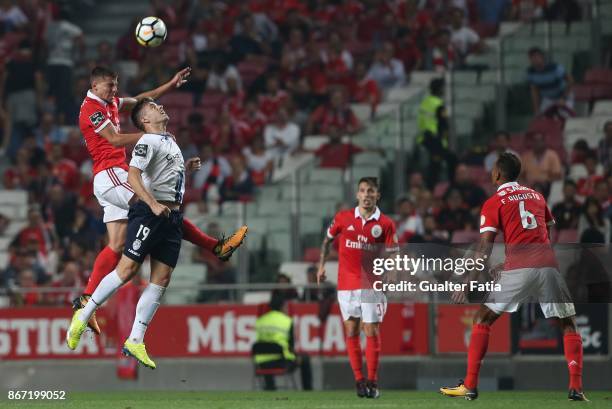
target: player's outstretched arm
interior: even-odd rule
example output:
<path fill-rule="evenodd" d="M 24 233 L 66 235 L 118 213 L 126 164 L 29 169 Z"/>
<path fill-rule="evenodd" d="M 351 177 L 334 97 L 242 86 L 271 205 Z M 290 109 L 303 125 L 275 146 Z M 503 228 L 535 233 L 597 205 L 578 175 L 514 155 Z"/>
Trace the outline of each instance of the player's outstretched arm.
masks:
<path fill-rule="evenodd" d="M 142 170 L 130 165 L 128 172 L 128 181 L 137 196 L 148 205 L 156 216 L 163 216 L 168 217 L 170 213 L 170 208 L 159 203 L 145 187 L 142 178 Z"/>
<path fill-rule="evenodd" d="M 106 139 L 115 147 L 122 147 L 136 144 L 143 134 L 142 132 L 125 134 L 121 133 L 117 133 L 114 127 L 110 124 L 101 129 L 98 134 Z"/>
<path fill-rule="evenodd" d="M 332 244 L 333 238 L 326 236 L 323 241 L 321 248 L 321 253 L 320 258 L 317 275 L 317 285 L 326 280 L 325 269 L 325 263 L 329 254 L 330 250 L 331 242 Z"/>
<path fill-rule="evenodd" d="M 130 111 L 140 99 L 147 98 L 151 98 L 156 99 L 169 92 L 180 87 L 187 82 L 187 78 L 191 72 L 191 67 L 186 67 L 175 74 L 171 80 L 160 86 L 152 90 L 144 92 L 134 97 L 123 98 L 122 101 L 121 111 Z"/>

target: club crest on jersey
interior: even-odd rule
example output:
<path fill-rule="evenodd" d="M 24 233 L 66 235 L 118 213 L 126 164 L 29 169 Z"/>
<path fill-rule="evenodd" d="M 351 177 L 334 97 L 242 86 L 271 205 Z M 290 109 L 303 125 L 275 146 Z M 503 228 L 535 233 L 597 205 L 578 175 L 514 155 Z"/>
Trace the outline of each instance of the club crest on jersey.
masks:
<path fill-rule="evenodd" d="M 371 233 L 374 238 L 377 238 L 381 236 L 382 232 L 382 227 L 379 225 L 377 224 L 372 227 Z"/>
<path fill-rule="evenodd" d="M 132 248 L 136 251 L 140 249 L 142 242 L 141 244 L 141 240 L 137 239 L 135 239 L 132 245 Z"/>
<path fill-rule="evenodd" d="M 146 157 L 147 155 L 148 149 L 148 145 L 142 144 L 137 144 L 134 149 L 134 152 L 135 156 Z"/>
<path fill-rule="evenodd" d="M 94 127 L 96 127 L 101 124 L 104 120 L 105 118 L 102 112 L 98 111 L 95 112 L 95 113 L 89 116 L 90 121 Z"/>

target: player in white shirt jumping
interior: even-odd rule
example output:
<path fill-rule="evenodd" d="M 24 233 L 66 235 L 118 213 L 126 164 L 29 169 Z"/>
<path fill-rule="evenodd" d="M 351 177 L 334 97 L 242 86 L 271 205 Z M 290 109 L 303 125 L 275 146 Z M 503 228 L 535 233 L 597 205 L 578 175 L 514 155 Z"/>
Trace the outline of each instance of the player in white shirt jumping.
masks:
<path fill-rule="evenodd" d="M 144 98 L 135 105 L 132 111 L 132 120 L 136 126 L 145 133 L 138 141 L 134 148 L 128 172 L 128 180 L 139 200 L 130 205 L 126 242 L 123 254 L 116 269 L 102 280 L 85 306 L 75 312 L 67 334 L 67 343 L 69 348 L 75 350 L 89 319 L 98 307 L 111 297 L 116 291 L 136 274 L 147 255 L 151 256 L 151 270 L 150 283 L 143 292 L 136 307 L 136 314 L 131 334 L 124 344 L 123 352 L 135 358 L 145 366 L 155 369 L 156 365 L 148 356 L 143 342 L 146 329 L 160 304 L 161 299 L 169 283 L 172 272 L 177 263 L 183 234 L 181 206 L 185 187 L 185 171 L 197 171 L 201 166 L 199 158 L 188 159 L 186 167 L 180 149 L 173 137 L 167 133 L 166 128 L 169 118 L 162 107 L 149 98 Z"/>

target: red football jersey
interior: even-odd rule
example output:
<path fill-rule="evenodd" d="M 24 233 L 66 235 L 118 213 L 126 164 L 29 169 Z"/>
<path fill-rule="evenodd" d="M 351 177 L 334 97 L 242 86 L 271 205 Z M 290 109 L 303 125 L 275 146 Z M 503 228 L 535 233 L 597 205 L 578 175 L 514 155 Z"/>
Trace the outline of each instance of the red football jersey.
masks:
<path fill-rule="evenodd" d="M 353 290 L 365 288 L 372 288 L 371 283 L 374 276 L 372 271 L 364 271 L 364 266 L 371 268 L 371 257 L 377 257 L 382 244 L 386 249 L 390 246 L 397 247 L 395 224 L 390 218 L 382 214 L 378 208 L 367 220 L 362 218 L 357 207 L 353 210 L 345 210 L 336 214 L 332 223 L 327 232 L 329 239 L 338 238 L 339 252 L 338 290 Z"/>
<path fill-rule="evenodd" d="M 127 170 L 125 147 L 115 147 L 107 140 L 98 134 L 101 130 L 110 125 L 115 127 L 116 131 L 120 133 L 119 113 L 122 103 L 122 98 L 115 97 L 112 102 L 105 101 L 98 97 L 89 90 L 81 106 L 79 116 L 79 127 L 85 140 L 88 151 L 93 160 L 93 171 L 94 175 L 103 170 L 114 167 L 120 167 Z"/>
<path fill-rule="evenodd" d="M 548 235 L 547 226 L 554 224 L 554 219 L 547 205 L 544 197 L 538 192 L 530 188 L 520 185 L 516 182 L 509 182 L 500 186 L 495 194 L 484 203 L 481 213 L 480 234 L 489 231 L 503 233 L 506 250 L 505 270 L 510 270 L 522 268 L 553 267 L 559 268 L 551 245 Z"/>

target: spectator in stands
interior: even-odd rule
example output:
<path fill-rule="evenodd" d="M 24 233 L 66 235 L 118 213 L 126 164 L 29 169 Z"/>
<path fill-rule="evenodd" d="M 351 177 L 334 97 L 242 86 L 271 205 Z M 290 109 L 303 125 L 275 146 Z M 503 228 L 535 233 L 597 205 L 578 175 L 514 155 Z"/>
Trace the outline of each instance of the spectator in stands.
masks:
<path fill-rule="evenodd" d="M 177 23 L 177 16 L 174 8 L 163 0 L 150 0 L 150 7 L 148 15 L 152 16 L 156 16 L 160 18 L 165 22 L 168 27 L 174 27 Z"/>
<path fill-rule="evenodd" d="M 81 242 L 87 250 L 97 250 L 98 241 L 100 236 L 94 225 L 94 222 L 86 208 L 80 206 L 76 208 L 73 222 L 67 234 L 68 240 Z"/>
<path fill-rule="evenodd" d="M 436 219 L 432 214 L 426 214 L 423 219 L 423 224 L 424 230 L 422 234 L 415 234 L 409 239 L 408 243 L 412 243 L 417 244 L 421 243 L 444 244 L 448 244 L 449 240 L 449 237 L 447 232 L 439 229 Z"/>
<path fill-rule="evenodd" d="M 555 227 L 559 230 L 574 229 L 578 229 L 578 221 L 582 213 L 582 204 L 577 200 L 576 195 L 577 191 L 575 182 L 568 178 L 564 183 L 563 190 L 563 201 L 560 202 L 554 205 L 552 209 L 552 214 L 556 222 Z"/>
<path fill-rule="evenodd" d="M 54 224 L 56 234 L 60 240 L 67 238 L 72 228 L 74 222 L 77 205 L 77 198 L 74 193 L 65 191 L 60 184 L 55 184 L 49 189 L 48 202 L 44 204 L 45 213 L 51 216 Z"/>
<path fill-rule="evenodd" d="M 429 50 L 430 52 L 426 68 L 435 72 L 442 73 L 454 69 L 459 61 L 456 50 L 451 42 L 451 34 L 449 30 L 445 29 L 439 29 L 435 36 L 434 46 Z"/>
<path fill-rule="evenodd" d="M 274 122 L 267 125 L 264 130 L 264 138 L 266 150 L 273 155 L 279 167 L 286 160 L 296 151 L 300 144 L 300 128 L 294 123 L 289 121 L 289 116 L 286 108 L 280 108 L 276 114 Z"/>
<path fill-rule="evenodd" d="M 220 260 L 209 251 L 201 248 L 195 248 L 192 258 L 194 262 L 206 264 L 206 275 L 205 284 L 232 284 L 236 282 L 235 276 L 236 272 L 231 263 L 225 263 Z M 216 302 L 225 300 L 229 300 L 231 293 L 226 290 L 217 290 L 207 291 L 201 291 L 197 299 L 198 302 Z M 206 232 L 213 237 L 222 237 L 222 232 L 219 225 L 215 222 L 210 222 L 206 228 Z"/>
<path fill-rule="evenodd" d="M 231 167 L 228 161 L 224 157 L 217 154 L 213 149 L 211 145 L 203 145 L 200 151 L 200 156 L 202 164 L 202 168 L 193 175 L 193 187 L 200 190 L 202 194 L 202 198 L 206 200 L 210 189 L 214 186 L 218 194 L 218 191 L 223 184 L 225 179 L 231 175 Z"/>
<path fill-rule="evenodd" d="M 24 26 L 29 22 L 28 18 L 21 8 L 13 1 L 5 0 L 0 3 L 0 22 L 3 33 L 15 31 L 20 28 Z"/>
<path fill-rule="evenodd" d="M 493 146 L 492 145 L 493 150 L 488 153 L 484 160 L 484 167 L 487 172 L 491 172 L 498 158 L 501 153 L 508 152 L 520 157 L 520 154 L 510 148 L 510 134 L 506 131 L 501 130 L 501 131 L 496 132 L 494 139 Z"/>
<path fill-rule="evenodd" d="M 289 97 L 288 93 L 281 89 L 279 79 L 276 75 L 270 74 L 266 78 L 265 92 L 259 95 L 259 108 L 264 115 L 268 118 L 273 118 L 280 108 L 285 104 Z"/>
<path fill-rule="evenodd" d="M 466 57 L 471 53 L 478 53 L 484 49 L 484 44 L 481 40 L 479 35 L 471 28 L 465 25 L 465 15 L 463 10 L 455 7 L 450 11 L 451 21 L 451 26 L 450 30 L 451 36 L 451 44 L 456 51 L 462 64 L 465 64 Z"/>
<path fill-rule="evenodd" d="M 467 165 L 461 163 L 457 165 L 455 172 L 455 177 L 453 181 L 450 185 L 445 194 L 445 200 L 448 200 L 448 196 L 455 190 L 459 192 L 464 203 L 472 212 L 478 213 L 481 205 L 485 202 L 487 196 L 484 190 L 474 182 L 470 170 Z"/>
<path fill-rule="evenodd" d="M 592 154 L 591 150 L 588 144 L 585 139 L 578 139 L 574 144 L 570 156 L 570 164 L 574 165 L 575 164 L 583 164 L 588 156 Z"/>
<path fill-rule="evenodd" d="M 605 122 L 603 129 L 604 131 L 604 136 L 598 145 L 598 152 L 599 160 L 603 167 L 604 171 L 608 173 L 612 171 L 612 119 Z"/>
<path fill-rule="evenodd" d="M 582 12 L 581 5 L 575 0 L 554 0 L 553 3 L 548 6 L 545 11 L 545 16 L 547 20 L 552 21 L 562 21 L 568 23 L 581 20 L 582 18 Z"/>
<path fill-rule="evenodd" d="M 37 206 L 32 206 L 28 212 L 28 224 L 16 235 L 15 244 L 21 247 L 25 247 L 30 241 L 35 241 L 38 245 L 38 251 L 45 254 L 52 249 L 55 239 L 53 231 L 46 225 L 42 217 L 42 214 Z"/>
<path fill-rule="evenodd" d="M 610 243 L 610 235 L 611 233 L 610 228 L 611 224 L 609 218 L 605 217 L 601 204 L 593 197 L 588 197 L 583 206 L 583 211 L 578 223 L 578 234 L 581 235 L 588 229 L 594 229 L 600 232 L 604 236 L 606 245 Z"/>
<path fill-rule="evenodd" d="M 551 183 L 562 178 L 562 165 L 559 156 L 554 150 L 547 148 L 544 135 L 538 132 L 529 134 L 532 144 L 532 148 L 523 153 L 521 160 L 522 164 L 522 173 L 527 185 L 535 188 L 543 193 L 545 197 L 548 197 Z"/>
<path fill-rule="evenodd" d="M 4 236 L 11 222 L 9 218 L 5 215 L 1 213 L 0 214 L 0 237 Z"/>
<path fill-rule="evenodd" d="M 297 300 L 299 297 L 297 290 L 293 285 L 288 288 L 282 289 L 273 289 L 271 297 L 273 299 L 277 297 L 282 297 L 285 301 Z M 280 284 L 291 285 L 292 281 L 289 276 L 281 272 L 281 273 L 277 274 L 275 281 L 276 284 Z"/>
<path fill-rule="evenodd" d="M 232 62 L 237 63 L 247 58 L 258 56 L 269 55 L 271 52 L 271 48 L 264 40 L 257 31 L 254 19 L 251 14 L 246 14 L 241 16 L 239 22 L 242 28 L 240 32 L 233 36 L 230 41 L 230 45 L 232 52 Z"/>
<path fill-rule="evenodd" d="M 190 158 L 198 156 L 198 149 L 196 145 L 190 138 L 190 133 L 189 128 L 185 127 L 180 127 L 176 135 L 176 141 L 181 149 L 182 154 L 185 161 Z"/>
<path fill-rule="evenodd" d="M 242 152 L 246 160 L 247 167 L 251 172 L 253 182 L 257 185 L 263 185 L 271 178 L 274 167 L 274 163 L 275 155 L 270 151 L 265 149 L 263 138 L 262 136 L 256 136 L 251 145 L 244 148 Z"/>
<path fill-rule="evenodd" d="M 96 54 L 95 64 L 98 66 L 111 67 L 115 67 L 115 59 L 113 53 L 114 53 L 113 49 L 113 45 L 108 40 L 103 40 L 97 44 L 96 48 L 97 56 Z"/>
<path fill-rule="evenodd" d="M 508 13 L 511 5 L 510 0 L 477 0 L 476 3 L 480 22 L 485 23 L 492 25 L 498 25 Z"/>
<path fill-rule="evenodd" d="M 407 74 L 415 70 L 421 70 L 423 63 L 422 53 L 410 30 L 405 29 L 398 32 L 398 37 L 395 43 L 395 57 L 401 61 L 404 66 L 405 73 Z"/>
<path fill-rule="evenodd" d="M 324 134 L 329 134 L 332 127 L 336 128 L 340 134 L 356 134 L 362 127 L 362 125 L 346 101 L 345 92 L 340 88 L 333 90 L 330 96 L 330 103 L 319 106 L 311 115 L 307 125 L 307 134 L 319 133 Z"/>
<path fill-rule="evenodd" d="M 63 150 L 61 144 L 54 144 L 49 147 L 49 164 L 53 178 L 65 189 L 69 191 L 76 192 L 79 187 L 79 171 L 75 162 L 68 158 L 63 158 Z"/>
<path fill-rule="evenodd" d="M 238 155 L 235 155 L 230 158 L 231 173 L 224 181 L 221 187 L 220 193 L 222 201 L 237 201 L 235 200 L 247 201 L 251 200 L 255 190 L 255 186 L 250 173 L 246 166 L 242 157 Z"/>
<path fill-rule="evenodd" d="M 6 151 L 11 158 L 20 146 L 25 134 L 38 123 L 37 106 L 42 97 L 43 84 L 42 75 L 36 64 L 34 47 L 29 38 L 25 37 L 19 43 L 16 49 L 11 55 L 6 63 L 3 77 L 4 81 L 1 87 L 4 91 L 6 113 L 5 134 L 2 149 Z"/>
<path fill-rule="evenodd" d="M 604 181 L 604 176 L 598 173 L 598 166 L 597 157 L 594 152 L 589 152 L 584 161 L 584 165 L 588 174 L 584 177 L 580 178 L 577 183 L 578 194 L 582 196 L 591 196 L 594 191 L 596 183 L 600 181 Z"/>
<path fill-rule="evenodd" d="M 327 320 L 331 307 L 335 302 L 335 290 L 333 285 L 328 281 L 326 281 L 317 286 L 317 273 L 318 267 L 315 265 L 310 265 L 306 271 L 306 283 L 314 287 L 316 284 L 316 288 L 304 288 L 304 291 L 301 300 L 307 302 L 319 302 L 319 320 L 323 323 Z"/>
<path fill-rule="evenodd" d="M 74 261 L 65 262 L 59 276 L 50 284 L 50 288 L 70 288 L 70 290 L 61 290 L 53 291 L 45 294 L 44 300 L 45 304 L 48 304 L 60 306 L 71 306 L 74 299 L 80 295 L 83 287 L 83 283 L 81 280 L 81 268 L 78 262 Z"/>
<path fill-rule="evenodd" d="M 10 247 L 11 251 L 11 257 L 8 265 L 2 273 L 2 280 L 7 287 L 11 288 L 17 285 L 19 273 L 25 270 L 33 270 L 36 283 L 40 284 L 44 284 L 49 281 L 49 276 L 43 267 L 39 262 L 36 253 L 28 249 L 27 243 L 24 245 L 19 245 L 13 242 Z"/>
<path fill-rule="evenodd" d="M 320 159 L 319 166 L 324 167 L 340 168 L 344 169 L 351 164 L 353 155 L 362 152 L 362 148 L 349 142 L 346 143 L 342 142 L 342 136 L 339 130 L 334 126 L 330 126 L 328 129 L 329 141 L 325 144 L 319 147 L 314 153 Z"/>
<path fill-rule="evenodd" d="M 400 87 L 404 85 L 406 81 L 406 74 L 403 62 L 400 60 L 394 57 L 395 52 L 393 44 L 390 42 L 386 42 L 376 54 L 374 62 L 370 68 L 368 73 L 368 77 L 374 80 L 383 91 L 387 91 L 393 88 Z"/>
<path fill-rule="evenodd" d="M 402 238 L 401 242 L 407 242 L 415 235 L 420 235 L 424 233 L 423 221 L 420 214 L 416 210 L 414 202 L 409 196 L 404 196 L 399 199 L 396 204 L 396 214 L 398 215 L 397 224 L 397 236 Z"/>
<path fill-rule="evenodd" d="M 465 230 L 473 230 L 474 226 L 474 216 L 470 213 L 470 209 L 467 207 L 459 190 L 453 188 L 449 190 L 445 196 L 444 205 L 440 211 L 437 219 L 440 229 L 446 230 L 451 238 L 454 231 Z"/>
<path fill-rule="evenodd" d="M 445 85 L 443 78 L 436 78 L 431 81 L 429 87 L 429 94 L 421 101 L 417 118 L 418 128 L 417 144 L 423 146 L 429 154 L 429 163 L 426 180 L 429 188 L 433 188 L 438 181 L 442 162 L 446 162 L 449 180 L 453 180 L 457 160 L 455 155 L 448 148 L 448 120 L 443 98 Z"/>
<path fill-rule="evenodd" d="M 212 63 L 211 69 L 209 73 L 206 87 L 210 90 L 220 91 L 226 93 L 228 92 L 231 86 L 228 82 L 234 82 L 233 88 L 242 89 L 242 84 L 240 74 L 235 66 L 224 60 L 219 60 Z"/>
<path fill-rule="evenodd" d="M 354 74 L 354 78 L 351 84 L 351 98 L 353 102 L 364 103 L 369 104 L 371 108 L 371 117 L 375 117 L 377 106 L 381 102 L 382 96 L 381 91 L 376 81 L 375 81 L 368 76 L 367 67 L 364 61 L 360 61 L 356 63 Z"/>
<path fill-rule="evenodd" d="M 510 17 L 512 20 L 527 21 L 533 21 L 541 19 L 544 13 L 544 9 L 546 8 L 547 4 L 547 0 L 512 0 L 512 7 L 510 13 Z"/>
<path fill-rule="evenodd" d="M 59 126 L 56 121 L 56 117 L 51 113 L 44 113 L 41 118 L 39 127 L 35 131 L 36 139 L 39 145 L 43 146 L 48 149 L 51 144 L 64 144 L 67 140 L 67 132 Z"/>
<path fill-rule="evenodd" d="M 65 9 L 60 11 L 58 19 L 49 23 L 45 34 L 45 38 L 48 49 L 47 70 L 47 82 L 49 85 L 48 93 L 55 98 L 57 112 L 60 124 L 65 124 L 65 117 L 70 113 L 66 110 L 71 106 L 72 89 L 73 85 L 73 71 L 75 64 L 75 60 L 81 60 L 84 55 L 85 49 L 85 44 L 82 29 L 78 26 L 69 21 L 71 16 Z M 75 59 L 75 50 L 78 52 Z"/>
<path fill-rule="evenodd" d="M 530 60 L 530 65 L 527 71 L 527 79 L 531 89 L 532 101 L 534 114 L 542 113 L 552 106 L 556 105 L 569 108 L 573 110 L 574 106 L 574 98 L 571 89 L 573 80 L 571 76 L 562 65 L 551 61 L 547 61 L 544 51 L 537 47 L 529 49 L 528 55 Z"/>
<path fill-rule="evenodd" d="M 208 125 L 203 113 L 199 111 L 195 111 L 188 115 L 187 120 L 187 125 L 189 136 L 189 140 L 193 142 L 197 146 L 201 146 L 207 144 L 211 144 L 211 138 L 212 128 Z"/>
<path fill-rule="evenodd" d="M 41 304 L 43 299 L 42 294 L 37 291 L 38 287 L 36 280 L 36 274 L 30 269 L 24 269 L 18 273 L 17 280 L 17 284 L 19 291 L 13 298 L 13 303 L 17 306 L 31 306 Z"/>

